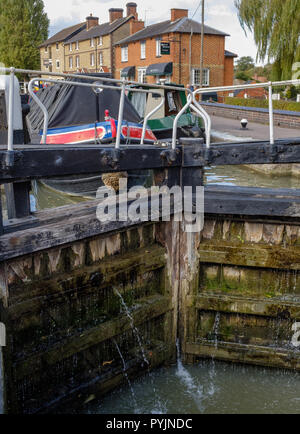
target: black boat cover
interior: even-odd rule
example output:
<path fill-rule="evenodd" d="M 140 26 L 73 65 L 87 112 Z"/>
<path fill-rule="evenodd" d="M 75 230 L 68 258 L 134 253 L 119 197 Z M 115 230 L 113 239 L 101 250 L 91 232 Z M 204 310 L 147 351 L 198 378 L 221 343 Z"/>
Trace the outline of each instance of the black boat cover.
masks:
<path fill-rule="evenodd" d="M 105 110 L 109 110 L 111 117 L 118 119 L 118 115 L 120 98 L 120 90 L 103 89 L 101 92 L 97 93 L 91 88 L 71 85 L 63 85 L 58 83 L 38 91 L 37 95 L 48 110 L 49 116 L 49 128 L 88 124 L 96 122 L 101 122 L 105 120 Z M 30 112 L 27 117 L 27 124 L 30 136 L 35 136 L 43 127 L 43 112 L 33 99 L 30 104 Z M 142 120 L 139 115 L 127 97 L 125 99 L 123 119 L 129 122 L 134 122 L 138 123 Z M 99 75 L 99 80 L 91 79 L 91 83 L 100 82 L 104 74 L 93 74 L 94 77 Z M 76 78 L 66 80 L 79 82 L 90 83 L 90 81 Z M 102 84 L 114 85 L 112 82 Z"/>

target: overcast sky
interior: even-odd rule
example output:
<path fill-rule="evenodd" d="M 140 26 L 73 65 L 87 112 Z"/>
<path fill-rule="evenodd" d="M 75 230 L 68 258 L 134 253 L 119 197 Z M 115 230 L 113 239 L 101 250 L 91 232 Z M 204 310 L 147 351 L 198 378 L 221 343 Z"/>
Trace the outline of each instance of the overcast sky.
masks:
<path fill-rule="evenodd" d="M 82 21 L 91 13 L 100 18 L 100 22 L 108 22 L 108 9 L 114 7 L 122 8 L 126 11 L 126 3 L 130 0 L 44 0 L 46 11 L 50 19 L 50 36 L 63 28 Z M 245 35 L 240 25 L 234 4 L 234 0 L 206 0 L 206 14 L 205 23 L 210 26 L 223 31 L 232 36 L 226 38 L 226 49 L 234 52 L 241 56 L 251 56 L 256 60 L 256 49 L 251 32 Z M 189 17 L 192 17 L 199 4 L 199 0 L 134 0 L 138 5 L 139 18 L 144 20 L 146 17 L 146 25 L 169 19 L 171 8 L 180 8 L 189 9 Z M 193 19 L 201 21 L 201 6 Z"/>

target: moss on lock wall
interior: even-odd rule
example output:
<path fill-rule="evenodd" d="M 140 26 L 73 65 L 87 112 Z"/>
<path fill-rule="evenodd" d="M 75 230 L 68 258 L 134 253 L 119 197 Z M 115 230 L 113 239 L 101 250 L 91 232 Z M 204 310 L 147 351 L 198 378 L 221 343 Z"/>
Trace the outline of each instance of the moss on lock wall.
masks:
<path fill-rule="evenodd" d="M 5 265 L 9 303 L 5 310 L 7 331 L 10 341 L 5 353 L 6 378 L 8 412 L 27 413 L 46 410 L 49 404 L 61 405 L 72 396 L 78 400 L 73 391 L 95 388 L 100 395 L 123 381 L 122 373 L 124 368 L 117 346 L 117 344 L 128 364 L 128 374 L 136 376 L 145 371 L 143 351 L 148 359 L 150 369 L 172 358 L 175 352 L 175 341 L 170 340 L 170 332 L 173 328 L 172 304 L 165 269 L 166 264 L 165 249 L 155 242 L 154 226 L 150 224 L 122 232 L 104 235 L 9 261 Z M 79 401 L 84 402 L 87 396 L 83 394 Z"/>
<path fill-rule="evenodd" d="M 300 226 L 298 222 L 283 223 L 269 222 L 265 219 L 254 221 L 247 217 L 231 218 L 219 216 L 218 219 L 211 217 L 206 218 L 205 224 L 199 249 L 199 286 L 196 294 L 190 296 L 187 301 L 188 305 L 197 311 L 197 327 L 193 335 L 188 336 L 185 348 L 189 357 L 213 357 L 228 361 L 258 364 L 269 366 L 279 366 L 300 369 L 300 351 L 292 344 L 293 324 L 300 319 Z"/>
<path fill-rule="evenodd" d="M 201 276 L 200 292 L 223 292 L 227 294 L 262 296 L 270 298 L 277 297 L 284 295 L 289 295 L 293 296 L 300 295 L 300 275 L 298 271 L 265 269 L 255 268 L 249 268 L 236 266 L 200 264 Z"/>

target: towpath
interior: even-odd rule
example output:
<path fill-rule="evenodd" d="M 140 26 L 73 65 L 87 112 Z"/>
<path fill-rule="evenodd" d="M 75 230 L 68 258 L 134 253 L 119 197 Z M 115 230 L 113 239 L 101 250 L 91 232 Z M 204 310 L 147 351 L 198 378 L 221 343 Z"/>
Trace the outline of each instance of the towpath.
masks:
<path fill-rule="evenodd" d="M 269 137 L 269 126 L 267 125 L 251 122 L 249 122 L 247 130 L 242 130 L 241 125 L 239 120 L 224 118 L 223 117 L 211 116 L 212 122 L 212 135 L 217 139 L 229 141 L 234 140 L 234 138 L 239 138 L 259 140 L 267 140 Z M 300 137 L 300 129 L 284 128 L 275 126 L 274 131 L 275 139 L 280 139 L 293 138 Z"/>

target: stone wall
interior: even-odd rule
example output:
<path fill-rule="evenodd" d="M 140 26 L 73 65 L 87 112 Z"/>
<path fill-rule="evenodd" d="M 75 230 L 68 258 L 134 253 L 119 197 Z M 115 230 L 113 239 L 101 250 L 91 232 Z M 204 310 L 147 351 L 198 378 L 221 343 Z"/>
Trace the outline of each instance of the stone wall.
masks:
<path fill-rule="evenodd" d="M 216 103 L 201 103 L 209 115 L 219 116 L 232 119 L 241 120 L 245 118 L 250 122 L 255 122 L 265 124 L 269 124 L 269 113 L 268 109 L 258 108 L 242 107 Z M 278 126 L 294 128 L 300 128 L 300 112 L 293 112 L 278 110 L 274 110 L 274 125 Z"/>

